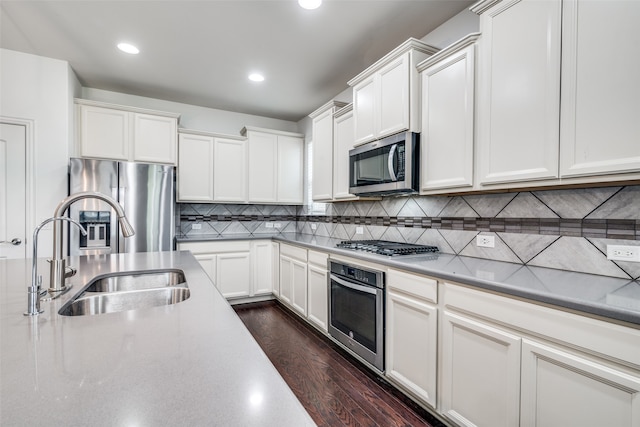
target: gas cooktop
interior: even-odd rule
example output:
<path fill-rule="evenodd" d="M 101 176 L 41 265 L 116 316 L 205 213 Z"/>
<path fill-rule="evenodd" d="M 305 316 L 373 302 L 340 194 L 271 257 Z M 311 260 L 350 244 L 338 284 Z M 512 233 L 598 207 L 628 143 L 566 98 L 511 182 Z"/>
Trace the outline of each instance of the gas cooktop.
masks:
<path fill-rule="evenodd" d="M 411 255 L 437 252 L 440 250 L 435 246 L 413 244 L 380 240 L 355 240 L 353 241 L 343 241 L 337 244 L 337 248 L 363 251 L 388 256 Z"/>

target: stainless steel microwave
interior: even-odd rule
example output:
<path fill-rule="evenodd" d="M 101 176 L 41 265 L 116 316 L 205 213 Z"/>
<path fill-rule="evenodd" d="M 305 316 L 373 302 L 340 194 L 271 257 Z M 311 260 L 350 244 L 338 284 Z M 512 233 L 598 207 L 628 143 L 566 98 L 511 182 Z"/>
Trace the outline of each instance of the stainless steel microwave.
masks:
<path fill-rule="evenodd" d="M 349 190 L 352 195 L 385 195 L 401 193 L 413 193 L 418 191 L 419 179 L 418 175 L 419 171 L 418 163 L 419 155 L 419 134 L 411 132 L 404 132 L 359 146 L 349 151 L 349 177 L 350 181 Z"/>

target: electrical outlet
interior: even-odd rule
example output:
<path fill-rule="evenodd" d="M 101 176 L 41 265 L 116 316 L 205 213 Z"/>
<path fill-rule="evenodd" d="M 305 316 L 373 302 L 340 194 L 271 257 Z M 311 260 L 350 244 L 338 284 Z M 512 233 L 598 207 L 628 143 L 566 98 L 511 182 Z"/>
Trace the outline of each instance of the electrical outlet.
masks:
<path fill-rule="evenodd" d="M 268 228 L 273 228 L 274 226 L 272 222 L 266 222 L 265 227 Z"/>
<path fill-rule="evenodd" d="M 313 223 L 311 223 L 311 228 L 312 230 L 316 230 L 317 228 L 317 224 Z"/>
<path fill-rule="evenodd" d="M 277 228 L 281 228 L 282 224 L 278 222 L 276 222 L 275 224 L 274 222 L 274 227 Z"/>
<path fill-rule="evenodd" d="M 198 223 L 194 223 L 193 225 L 192 223 L 191 229 L 196 230 L 200 230 L 202 228 L 202 224 Z"/>
<path fill-rule="evenodd" d="M 607 258 L 610 260 L 626 261 L 635 262 L 640 262 L 640 246 L 610 245 L 607 245 Z"/>
<path fill-rule="evenodd" d="M 476 245 L 479 247 L 495 248 L 495 236 L 491 235 L 485 235 L 481 234 L 476 236 Z"/>
<path fill-rule="evenodd" d="M 357 235 L 361 235 L 364 234 L 363 227 L 359 226 L 357 227 L 356 228 L 356 233 Z"/>

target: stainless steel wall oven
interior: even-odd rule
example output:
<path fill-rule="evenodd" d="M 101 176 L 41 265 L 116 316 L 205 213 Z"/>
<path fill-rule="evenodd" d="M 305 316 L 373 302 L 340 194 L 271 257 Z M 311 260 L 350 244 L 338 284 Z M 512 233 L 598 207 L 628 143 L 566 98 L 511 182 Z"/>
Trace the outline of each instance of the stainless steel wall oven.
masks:
<path fill-rule="evenodd" d="M 331 260 L 329 264 L 330 273 L 329 280 L 329 334 L 346 348 L 380 371 L 384 373 L 384 313 L 385 309 L 384 284 L 384 273 Z"/>

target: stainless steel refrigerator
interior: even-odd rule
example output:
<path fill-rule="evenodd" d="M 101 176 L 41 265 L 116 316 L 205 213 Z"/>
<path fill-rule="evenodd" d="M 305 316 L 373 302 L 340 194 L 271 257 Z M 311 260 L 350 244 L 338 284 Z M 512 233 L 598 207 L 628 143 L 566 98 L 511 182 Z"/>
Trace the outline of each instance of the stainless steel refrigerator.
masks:
<path fill-rule="evenodd" d="M 112 197 L 120 203 L 135 232 L 132 237 L 124 238 L 119 230 L 115 213 L 107 203 L 94 199 L 82 199 L 70 205 L 69 216 L 82 224 L 87 230 L 87 236 L 81 236 L 77 227 L 70 227 L 69 236 L 69 255 L 89 255 L 125 252 L 173 251 L 174 241 L 175 172 L 173 166 L 168 165 L 71 158 L 69 168 L 69 194 L 84 191 L 96 191 Z"/>

